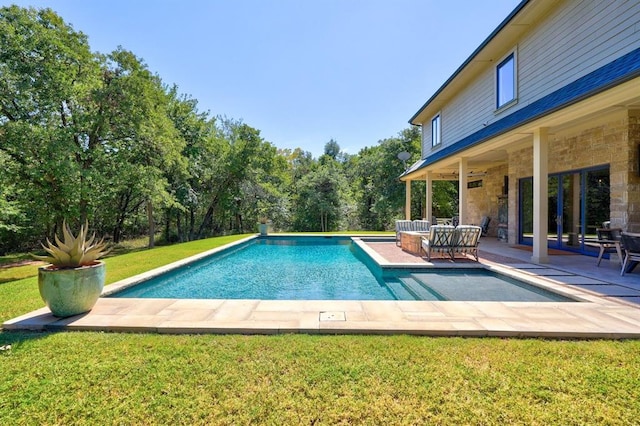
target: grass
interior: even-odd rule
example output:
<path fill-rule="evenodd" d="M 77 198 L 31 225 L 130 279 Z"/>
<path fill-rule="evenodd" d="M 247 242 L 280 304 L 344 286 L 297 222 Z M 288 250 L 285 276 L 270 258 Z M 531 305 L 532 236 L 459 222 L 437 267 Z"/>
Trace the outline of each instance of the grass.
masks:
<path fill-rule="evenodd" d="M 77 332 L 53 333 L 1 332 L 0 345 L 0 424 L 425 424 L 552 424 L 573 425 L 596 424 L 637 424 L 640 408 L 640 341 L 560 341 L 556 340 L 432 338 L 408 336 L 330 336 L 296 335 L 265 336 L 209 335 L 198 336 Z M 119 255 L 108 259 L 109 282 L 225 243 L 238 237 L 223 237 Z M 0 322 L 42 306 L 35 278 L 0 269 L 0 277 L 18 277 L 0 284 Z"/>

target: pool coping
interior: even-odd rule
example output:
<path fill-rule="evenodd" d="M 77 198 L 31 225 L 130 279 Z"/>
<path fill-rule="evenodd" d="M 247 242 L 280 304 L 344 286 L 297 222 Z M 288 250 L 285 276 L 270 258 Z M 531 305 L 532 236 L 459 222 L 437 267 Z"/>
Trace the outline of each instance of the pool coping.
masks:
<path fill-rule="evenodd" d="M 3 330 L 79 330 L 184 334 L 208 333 L 227 334 L 268 334 L 291 333 L 326 334 L 413 334 L 430 336 L 584 338 L 640 338 L 640 308 L 636 305 L 573 286 L 585 277 L 533 264 L 504 265 L 487 261 L 458 265 L 454 267 L 490 269 L 577 300 L 573 302 L 463 302 L 441 301 L 342 301 L 320 300 L 296 301 L 289 300 L 153 299 L 100 298 L 90 313 L 62 319 L 54 317 L 46 307 L 7 321 L 3 325 Z M 102 295 L 107 295 L 151 277 L 226 249 L 251 241 L 257 234 L 118 282 L 105 287 Z M 388 262 L 366 244 L 367 236 L 354 236 L 353 241 L 383 267 L 427 269 L 439 266 L 430 264 L 420 265 Z M 340 237 L 350 237 L 343 234 L 335 234 Z M 547 275 L 539 275 L 544 269 Z"/>

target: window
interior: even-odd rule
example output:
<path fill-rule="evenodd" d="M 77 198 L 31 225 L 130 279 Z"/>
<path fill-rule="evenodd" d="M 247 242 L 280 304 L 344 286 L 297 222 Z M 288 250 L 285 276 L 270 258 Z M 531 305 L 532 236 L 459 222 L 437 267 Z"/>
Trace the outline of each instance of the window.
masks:
<path fill-rule="evenodd" d="M 513 52 L 502 61 L 498 65 L 496 69 L 496 91 L 497 97 L 496 108 L 498 109 L 508 104 L 516 99 L 516 61 L 515 52 Z"/>
<path fill-rule="evenodd" d="M 431 121 L 431 134 L 432 146 L 435 146 L 440 145 L 441 141 L 441 119 L 440 114 L 437 114 Z"/>

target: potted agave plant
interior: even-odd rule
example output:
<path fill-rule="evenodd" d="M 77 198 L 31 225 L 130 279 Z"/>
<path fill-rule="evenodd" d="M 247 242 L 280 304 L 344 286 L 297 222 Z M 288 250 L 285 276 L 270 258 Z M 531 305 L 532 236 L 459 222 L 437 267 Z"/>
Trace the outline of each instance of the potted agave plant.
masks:
<path fill-rule="evenodd" d="M 39 268 L 38 281 L 40 295 L 55 317 L 67 317 L 90 311 L 94 306 L 102 291 L 105 280 L 105 263 L 97 259 L 108 253 L 103 239 L 95 243 L 95 234 L 87 240 L 88 224 L 82 225 L 77 236 L 73 235 L 66 221 L 63 224 L 63 242 L 55 235 L 55 245 L 47 239 L 47 246 L 42 245 L 48 256 L 34 256 L 35 258 L 49 263 L 49 265 Z"/>
<path fill-rule="evenodd" d="M 265 216 L 263 216 L 259 218 L 259 231 L 260 235 L 264 236 L 268 235 L 269 219 Z"/>

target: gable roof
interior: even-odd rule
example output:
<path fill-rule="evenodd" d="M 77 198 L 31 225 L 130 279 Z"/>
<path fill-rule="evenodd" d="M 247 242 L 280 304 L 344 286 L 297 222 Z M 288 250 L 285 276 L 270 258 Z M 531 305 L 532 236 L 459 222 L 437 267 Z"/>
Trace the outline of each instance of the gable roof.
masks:
<path fill-rule="evenodd" d="M 402 176 L 409 174 L 449 156 L 520 126 L 578 102 L 613 87 L 640 76 L 640 47 L 623 56 L 526 106 L 443 149 L 413 164 Z"/>

